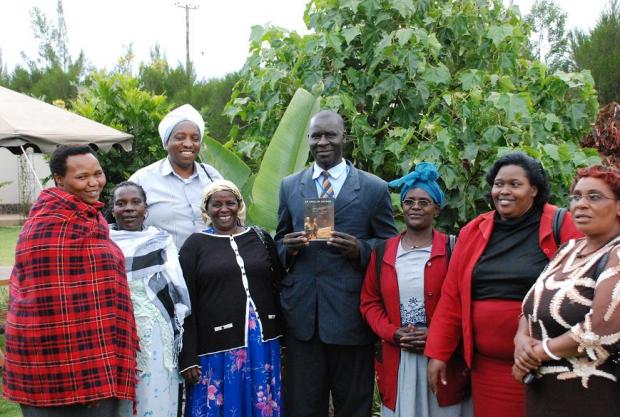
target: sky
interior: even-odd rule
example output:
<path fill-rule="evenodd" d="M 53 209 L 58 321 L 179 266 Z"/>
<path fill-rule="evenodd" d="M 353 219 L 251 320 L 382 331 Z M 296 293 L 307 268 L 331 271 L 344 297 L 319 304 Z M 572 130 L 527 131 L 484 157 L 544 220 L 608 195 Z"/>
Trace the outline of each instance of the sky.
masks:
<path fill-rule="evenodd" d="M 131 44 L 137 63 L 149 60 L 149 54 L 154 45 L 158 44 L 172 65 L 185 62 L 185 10 L 175 5 L 189 3 L 199 8 L 190 11 L 190 55 L 199 78 L 219 77 L 241 68 L 248 54 L 249 37 L 252 26 L 269 23 L 302 33 L 308 33 L 303 18 L 306 0 L 64 0 L 63 5 L 70 50 L 74 58 L 82 49 L 89 63 L 97 68 L 112 68 Z M 0 0 L 0 49 L 5 67 L 10 70 L 17 64 L 23 63 L 21 56 L 22 52 L 32 59 L 37 57 L 37 42 L 33 37 L 30 19 L 30 10 L 37 5 L 52 21 L 57 17 L 55 11 L 57 0 Z M 609 0 L 558 0 L 559 5 L 568 13 L 567 28 L 591 29 Z M 534 0 L 511 0 L 525 15 L 529 10 Z M 510 0 L 503 0 L 507 5 Z"/>

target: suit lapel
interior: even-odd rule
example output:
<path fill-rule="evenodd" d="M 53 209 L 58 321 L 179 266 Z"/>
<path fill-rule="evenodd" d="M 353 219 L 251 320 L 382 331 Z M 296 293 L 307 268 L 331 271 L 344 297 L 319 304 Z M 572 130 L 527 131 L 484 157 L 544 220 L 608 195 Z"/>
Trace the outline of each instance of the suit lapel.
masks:
<path fill-rule="evenodd" d="M 318 196 L 315 183 L 312 179 L 313 165 L 312 165 L 304 171 L 301 177 L 300 188 L 301 196 L 304 198 L 318 198 Z"/>
<path fill-rule="evenodd" d="M 343 210 L 356 199 L 360 188 L 358 170 L 347 160 L 347 164 L 349 167 L 349 172 L 345 181 L 335 201 L 335 214 Z"/>

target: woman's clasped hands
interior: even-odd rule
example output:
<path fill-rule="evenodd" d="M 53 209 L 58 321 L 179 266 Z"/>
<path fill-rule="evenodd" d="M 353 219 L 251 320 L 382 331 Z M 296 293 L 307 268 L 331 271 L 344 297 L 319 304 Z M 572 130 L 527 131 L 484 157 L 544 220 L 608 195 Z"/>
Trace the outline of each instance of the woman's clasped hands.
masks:
<path fill-rule="evenodd" d="M 427 332 L 427 327 L 415 326 L 411 324 L 406 325 L 397 329 L 394 335 L 394 341 L 401 349 L 418 353 L 423 353 L 426 344 Z"/>

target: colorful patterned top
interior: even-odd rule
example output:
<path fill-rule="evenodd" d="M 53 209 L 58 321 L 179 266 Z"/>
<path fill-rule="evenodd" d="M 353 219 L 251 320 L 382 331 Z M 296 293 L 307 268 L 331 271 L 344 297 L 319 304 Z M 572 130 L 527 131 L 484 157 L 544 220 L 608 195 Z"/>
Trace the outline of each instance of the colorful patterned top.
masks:
<path fill-rule="evenodd" d="M 4 380 L 4 396 L 18 403 L 40 407 L 68 405 L 110 398 L 133 400 L 135 396 L 137 334 L 126 276 L 123 252 L 109 239 L 109 228 L 99 210 L 102 204 L 89 205 L 59 188 L 50 188 L 42 191 L 22 229 L 16 248 L 16 261 L 10 280 L 10 295 L 6 331 L 6 360 Z"/>
<path fill-rule="evenodd" d="M 581 255 L 586 245 L 586 239 L 570 240 L 556 255 L 528 293 L 523 302 L 523 311 L 528 321 L 532 337 L 540 340 L 559 336 L 567 332 L 578 344 L 580 355 L 544 362 L 538 370 L 539 379 L 527 387 L 527 415 L 578 415 L 617 416 L 620 411 L 620 399 L 615 367 L 612 361 L 612 355 L 620 346 L 620 238 L 616 238 L 592 254 Z M 602 269 L 598 266 L 605 254 L 609 255 Z M 562 398 L 554 402 L 553 398 Z"/>

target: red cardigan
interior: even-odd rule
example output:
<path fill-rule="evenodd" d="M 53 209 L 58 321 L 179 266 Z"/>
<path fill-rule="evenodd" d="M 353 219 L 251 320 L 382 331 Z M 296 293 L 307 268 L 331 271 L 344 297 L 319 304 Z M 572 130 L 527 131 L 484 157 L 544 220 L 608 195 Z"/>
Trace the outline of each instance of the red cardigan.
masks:
<path fill-rule="evenodd" d="M 473 356 L 473 342 L 471 316 L 471 284 L 473 270 L 478 260 L 484 251 L 493 231 L 495 210 L 483 214 L 471 221 L 461 230 L 442 291 L 442 297 L 437 307 L 433 322 L 430 327 L 425 352 L 426 356 L 444 361 L 448 360 L 459 345 L 463 341 L 466 364 L 471 367 Z M 552 230 L 552 223 L 556 206 L 545 204 L 540 222 L 539 235 L 539 245 L 544 254 L 551 260 L 557 249 Z M 584 236 L 575 228 L 571 215 L 567 212 L 564 219 L 559 239 L 563 243 L 571 239 Z"/>
<path fill-rule="evenodd" d="M 383 404 L 394 411 L 397 393 L 398 370 L 401 350 L 394 342 L 395 331 L 401 326 L 399 291 L 395 266 L 397 248 L 403 233 L 387 240 L 382 264 L 380 290 L 377 285 L 376 268 L 376 252 L 372 253 L 361 294 L 360 311 L 374 332 L 381 338 L 382 360 L 375 359 L 375 366 L 377 377 L 377 381 Z M 425 265 L 424 280 L 424 298 L 427 321 L 430 322 L 440 297 L 442 284 L 448 268 L 446 253 L 447 235 L 434 230 L 430 259 Z M 439 403 L 443 406 L 455 404 L 462 400 L 464 393 L 453 384 L 449 384 L 445 387 L 441 387 L 438 396 Z M 449 366 L 448 379 L 452 370 L 462 372 L 464 366 L 461 358 L 457 358 Z M 458 367 L 457 359 L 462 365 Z"/>

